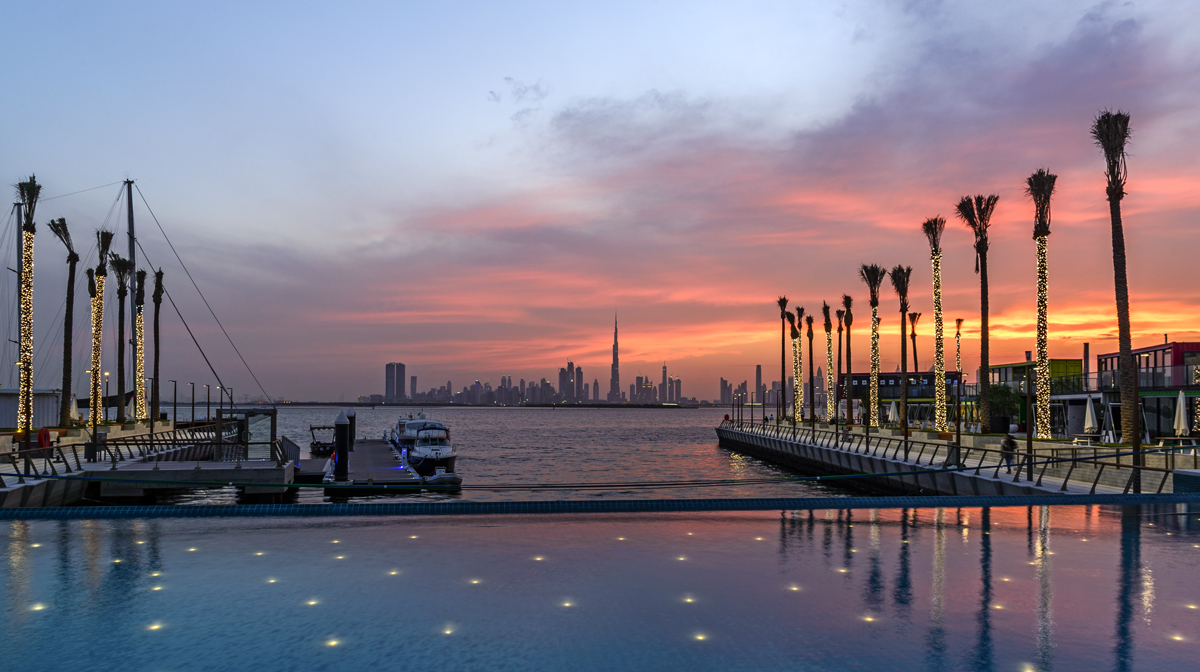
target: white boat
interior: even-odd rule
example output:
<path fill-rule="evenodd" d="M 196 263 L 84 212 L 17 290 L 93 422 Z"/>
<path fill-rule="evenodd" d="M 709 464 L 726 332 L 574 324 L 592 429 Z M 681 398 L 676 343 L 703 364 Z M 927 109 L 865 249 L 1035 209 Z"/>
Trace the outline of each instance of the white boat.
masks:
<path fill-rule="evenodd" d="M 399 456 L 403 466 L 420 478 L 423 482 L 434 485 L 460 485 L 462 480 L 455 472 L 456 448 L 450 441 L 450 430 L 441 422 L 427 418 L 423 412 L 414 417 L 401 418 L 392 432 L 391 440 Z"/>

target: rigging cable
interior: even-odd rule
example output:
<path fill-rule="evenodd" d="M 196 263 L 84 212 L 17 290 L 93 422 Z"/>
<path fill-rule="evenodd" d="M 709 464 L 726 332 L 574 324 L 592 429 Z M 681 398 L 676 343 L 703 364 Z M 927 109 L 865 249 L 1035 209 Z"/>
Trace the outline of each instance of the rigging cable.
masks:
<path fill-rule="evenodd" d="M 133 185 L 137 190 L 139 195 L 155 222 L 171 250 L 200 296 L 211 314 L 237 355 L 244 365 L 267 400 L 271 402 L 271 397 L 265 390 L 247 362 L 234 343 L 223 325 L 217 317 L 211 306 L 186 267 L 180 256 L 169 239 L 163 228 L 136 183 Z M 175 306 L 172 298 L 172 306 Z M 191 334 L 190 328 L 188 328 L 189 334 Z M 142 251 L 145 257 L 144 248 Z M 182 321 L 182 316 L 180 313 L 180 318 Z M 195 341 L 194 334 L 192 339 Z M 196 346 L 199 348 L 198 341 Z M 179 312 L 176 306 L 176 312 Z M 206 362 L 209 360 L 205 357 Z M 213 375 L 216 376 L 215 370 Z"/>

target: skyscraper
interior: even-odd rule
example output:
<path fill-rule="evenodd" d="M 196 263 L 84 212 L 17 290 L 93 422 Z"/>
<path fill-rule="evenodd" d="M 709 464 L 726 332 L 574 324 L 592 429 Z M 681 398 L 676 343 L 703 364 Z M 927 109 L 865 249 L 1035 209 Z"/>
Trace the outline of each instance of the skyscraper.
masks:
<path fill-rule="evenodd" d="M 765 389 L 762 384 L 762 365 L 756 365 L 756 385 L 755 392 L 756 398 L 751 401 L 762 403 L 764 400 L 763 394 L 764 396 Z"/>
<path fill-rule="evenodd" d="M 610 389 L 607 398 L 608 403 L 617 403 L 621 402 L 621 395 L 619 373 L 618 342 L 618 330 L 616 317 L 614 317 L 614 332 L 613 355 L 611 368 Z"/>
<path fill-rule="evenodd" d="M 582 367 L 576 367 L 575 372 L 575 401 L 584 402 L 588 401 L 587 386 L 583 378 Z"/>
<path fill-rule="evenodd" d="M 662 370 L 662 379 L 659 388 L 659 397 L 658 401 L 661 403 L 665 403 L 668 401 L 669 395 L 667 367 L 665 361 Z"/>
<path fill-rule="evenodd" d="M 415 399 L 417 394 L 417 376 L 411 376 L 410 380 L 411 398 Z M 403 387 L 402 382 L 403 379 L 401 377 L 401 388 Z M 449 384 L 446 389 L 450 389 Z"/>
<path fill-rule="evenodd" d="M 405 378 L 406 372 L 404 363 L 395 362 L 386 364 L 385 369 L 385 386 L 384 401 L 397 401 L 405 399 Z"/>
<path fill-rule="evenodd" d="M 594 379 L 592 386 L 592 401 L 599 402 L 599 384 L 598 379 Z"/>
<path fill-rule="evenodd" d="M 564 401 L 571 402 L 575 400 L 576 396 L 576 379 L 575 366 L 573 362 L 567 362 L 566 377 L 565 381 L 560 382 L 560 389 L 564 397 Z"/>

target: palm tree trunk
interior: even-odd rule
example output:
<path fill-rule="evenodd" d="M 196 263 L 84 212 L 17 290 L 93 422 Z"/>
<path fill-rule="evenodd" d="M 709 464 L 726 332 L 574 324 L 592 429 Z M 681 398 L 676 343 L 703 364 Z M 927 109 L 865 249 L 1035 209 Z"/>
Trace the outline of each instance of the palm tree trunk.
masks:
<path fill-rule="evenodd" d="M 879 357 L 879 335 L 878 328 L 879 322 L 877 306 L 872 306 L 871 358 L 870 389 L 870 425 L 879 428 L 879 389 L 878 382 L 880 370 Z"/>
<path fill-rule="evenodd" d="M 1047 236 L 1039 236 L 1036 240 L 1038 279 L 1037 284 L 1037 296 L 1036 367 L 1037 371 L 1036 384 L 1036 433 L 1039 438 L 1051 438 L 1050 405 L 1050 389 L 1048 347 L 1048 281 Z"/>
<path fill-rule="evenodd" d="M 851 349 L 851 326 L 846 326 L 846 377 L 843 397 L 847 400 L 847 424 L 853 423 L 853 391 Z"/>
<path fill-rule="evenodd" d="M 813 344 L 813 335 L 810 327 L 808 334 L 809 372 L 808 376 L 809 380 L 809 419 L 815 422 L 816 417 L 815 412 L 815 374 Z"/>
<path fill-rule="evenodd" d="M 920 375 L 921 371 L 918 360 L 917 343 L 915 325 L 914 326 L 914 330 L 910 335 L 912 343 L 912 354 L 914 366 L 914 373 Z"/>
<path fill-rule="evenodd" d="M 840 400 L 844 398 L 842 383 L 840 381 L 842 373 L 842 360 L 843 332 L 839 329 L 838 336 L 837 363 L 837 374 L 834 378 L 837 387 L 835 399 L 835 415 L 840 416 Z"/>
<path fill-rule="evenodd" d="M 980 369 L 977 376 L 979 416 L 981 433 L 987 433 L 991 432 L 990 421 L 990 375 L 989 352 L 989 315 L 988 284 L 987 255 L 985 251 L 979 254 L 981 293 L 981 326 L 980 349 Z"/>
<path fill-rule="evenodd" d="M 1120 200 L 1109 197 L 1112 237 L 1115 293 L 1119 334 L 1119 352 L 1118 361 L 1121 407 L 1122 443 L 1133 444 L 1138 435 L 1135 426 L 1137 422 L 1136 412 L 1138 401 L 1135 390 L 1137 370 L 1131 347 L 1131 332 L 1125 249 Z M 1134 464 L 1140 465 L 1142 461 L 1140 455 L 1134 455 Z"/>
<path fill-rule="evenodd" d="M 64 321 L 62 396 L 60 403 L 60 426 L 69 427 L 72 421 L 70 410 L 71 405 L 72 351 L 73 315 L 74 291 L 77 262 L 73 260 L 69 262 L 69 268 Z"/>
<path fill-rule="evenodd" d="M 159 385 L 160 363 L 160 333 L 159 329 L 160 325 L 159 317 L 160 307 L 160 301 L 154 301 L 153 326 L 154 356 L 153 364 L 151 404 L 151 430 L 153 431 L 154 424 L 160 417 L 160 390 Z"/>
<path fill-rule="evenodd" d="M 908 348 L 907 325 L 907 316 L 902 309 L 901 315 L 901 383 L 900 422 L 905 444 L 905 458 L 907 459 L 908 450 L 907 435 L 907 404 L 909 385 L 907 373 L 907 352 Z"/>
<path fill-rule="evenodd" d="M 776 416 L 781 423 L 786 411 L 787 390 L 786 379 L 786 316 L 781 316 L 781 376 L 779 398 L 777 401 L 777 412 Z"/>
<path fill-rule="evenodd" d="M 89 409 L 90 423 L 93 429 L 93 439 L 95 435 L 95 427 L 101 423 L 105 406 L 108 401 L 104 399 L 101 386 L 102 362 L 102 344 L 105 276 L 97 274 L 95 278 L 96 295 L 91 302 L 92 313 L 91 317 L 92 329 L 92 339 L 90 395 Z"/>
<path fill-rule="evenodd" d="M 943 322 L 941 276 L 941 255 L 940 251 L 932 255 L 932 259 L 934 282 L 933 282 L 935 322 L 935 429 L 939 432 L 948 432 L 949 428 L 947 424 L 947 404 L 944 345 L 943 340 L 944 335 Z"/>
<path fill-rule="evenodd" d="M 119 292 L 118 299 L 119 308 L 118 313 L 117 383 L 117 399 L 116 418 L 118 423 L 126 422 L 125 409 L 125 340 L 124 336 L 125 330 L 124 312 L 125 304 L 125 294 Z"/>
<path fill-rule="evenodd" d="M 827 360 L 825 388 L 826 392 L 826 423 L 832 423 L 835 412 L 835 408 L 836 386 L 834 380 L 833 365 L 834 367 L 833 355 L 832 332 L 827 332 Z"/>
<path fill-rule="evenodd" d="M 802 411 L 804 400 L 802 375 L 803 377 L 803 355 L 801 351 L 801 339 L 798 337 L 792 341 L 793 351 L 793 421 L 795 423 L 800 421 L 802 417 Z"/>

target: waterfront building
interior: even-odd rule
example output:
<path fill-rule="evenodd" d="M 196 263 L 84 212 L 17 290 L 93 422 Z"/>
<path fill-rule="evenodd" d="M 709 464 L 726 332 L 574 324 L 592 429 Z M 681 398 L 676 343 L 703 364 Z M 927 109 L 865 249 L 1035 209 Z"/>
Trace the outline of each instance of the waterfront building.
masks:
<path fill-rule="evenodd" d="M 592 386 L 592 402 L 599 402 L 599 384 L 598 379 L 594 379 Z"/>
<path fill-rule="evenodd" d="M 587 385 L 584 381 L 583 376 L 582 367 L 576 367 L 574 376 L 575 382 L 574 388 L 575 390 L 574 400 L 578 402 L 586 402 L 588 399 Z"/>
<path fill-rule="evenodd" d="M 732 403 L 732 396 L 733 394 L 732 385 L 723 378 L 719 378 L 719 402 L 717 403 L 724 405 Z"/>
<path fill-rule="evenodd" d="M 673 389 L 674 393 L 673 398 L 676 403 L 682 403 L 683 399 L 681 389 L 681 378 L 675 378 L 673 382 Z"/>
<path fill-rule="evenodd" d="M 763 402 L 765 389 L 762 383 L 762 365 L 756 365 L 756 380 L 755 397 L 752 401 Z"/>

